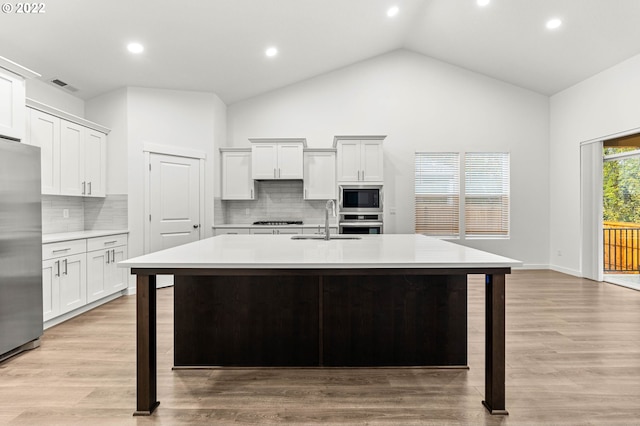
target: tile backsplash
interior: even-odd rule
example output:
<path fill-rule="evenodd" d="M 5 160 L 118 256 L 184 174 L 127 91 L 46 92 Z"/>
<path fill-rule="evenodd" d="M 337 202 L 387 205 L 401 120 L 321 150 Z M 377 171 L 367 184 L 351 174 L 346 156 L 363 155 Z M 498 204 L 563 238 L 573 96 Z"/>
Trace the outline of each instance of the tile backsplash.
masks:
<path fill-rule="evenodd" d="M 257 196 L 255 200 L 226 200 L 220 202 L 220 210 L 223 220 L 216 220 L 216 224 L 249 224 L 255 221 L 276 220 L 300 220 L 307 224 L 319 224 L 324 222 L 326 200 L 303 200 L 303 181 L 256 181 Z"/>
<path fill-rule="evenodd" d="M 108 195 L 104 198 L 86 198 L 71 196 L 42 195 L 42 230 L 43 234 L 91 230 L 118 229 L 127 229 L 128 225 L 127 210 L 127 195 L 117 194 Z M 64 217 L 64 210 L 68 210 L 68 217 Z"/>

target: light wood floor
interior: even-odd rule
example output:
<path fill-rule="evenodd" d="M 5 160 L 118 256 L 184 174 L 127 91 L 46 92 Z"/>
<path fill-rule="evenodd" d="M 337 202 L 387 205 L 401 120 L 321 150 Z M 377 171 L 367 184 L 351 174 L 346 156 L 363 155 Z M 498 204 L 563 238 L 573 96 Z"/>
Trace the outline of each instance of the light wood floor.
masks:
<path fill-rule="evenodd" d="M 490 416 L 481 405 L 484 389 L 483 278 L 472 277 L 470 285 L 469 316 L 469 370 L 381 369 L 241 369 L 172 371 L 172 288 L 158 291 L 158 395 L 161 405 L 151 418 L 132 417 L 135 406 L 135 297 L 125 297 L 46 331 L 40 348 L 0 364 L 0 424 L 68 425 L 185 424 L 265 424 L 276 423 L 303 424 L 374 424 L 397 425 L 428 424 L 510 425 L 567 424 L 583 425 L 640 424 L 640 292 L 613 285 L 598 283 L 548 271 L 518 271 L 507 277 L 507 406 L 510 416 Z"/>

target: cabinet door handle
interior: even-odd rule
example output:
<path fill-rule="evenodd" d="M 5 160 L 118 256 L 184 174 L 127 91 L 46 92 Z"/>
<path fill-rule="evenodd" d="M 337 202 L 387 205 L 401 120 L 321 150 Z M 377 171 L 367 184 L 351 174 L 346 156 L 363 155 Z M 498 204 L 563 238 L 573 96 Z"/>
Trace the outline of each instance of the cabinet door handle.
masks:
<path fill-rule="evenodd" d="M 360 181 L 360 170 L 358 170 L 357 173 L 357 180 Z"/>
<path fill-rule="evenodd" d="M 64 275 L 68 275 L 68 270 L 67 265 L 68 267 L 67 260 L 68 259 L 64 259 L 63 261 L 64 265 L 64 271 L 63 273 Z"/>
<path fill-rule="evenodd" d="M 304 193 L 304 197 L 306 200 L 307 196 L 307 190 L 305 187 Z"/>
<path fill-rule="evenodd" d="M 278 178 L 282 177 L 281 176 L 281 170 L 282 169 L 278 168 Z"/>
<path fill-rule="evenodd" d="M 85 195 L 86 186 L 86 182 L 83 181 L 82 184 L 82 195 Z"/>
<path fill-rule="evenodd" d="M 365 178 L 365 172 L 366 171 L 362 170 L 362 179 L 364 182 Z"/>
<path fill-rule="evenodd" d="M 111 250 L 112 254 L 112 263 L 115 263 L 115 249 L 113 249 Z"/>
<path fill-rule="evenodd" d="M 106 253 L 106 264 L 109 264 L 110 262 L 110 250 L 107 250 Z"/>
<path fill-rule="evenodd" d="M 275 167 L 274 170 L 274 178 L 277 178 L 277 172 Z"/>
<path fill-rule="evenodd" d="M 250 198 L 253 199 L 254 197 L 253 193 L 254 191 L 252 188 L 250 191 Z"/>
<path fill-rule="evenodd" d="M 89 182 L 88 185 L 88 195 L 92 195 L 92 182 Z"/>
<path fill-rule="evenodd" d="M 59 260 L 55 262 L 57 271 L 56 270 L 55 276 L 59 277 L 60 275 L 60 262 Z"/>

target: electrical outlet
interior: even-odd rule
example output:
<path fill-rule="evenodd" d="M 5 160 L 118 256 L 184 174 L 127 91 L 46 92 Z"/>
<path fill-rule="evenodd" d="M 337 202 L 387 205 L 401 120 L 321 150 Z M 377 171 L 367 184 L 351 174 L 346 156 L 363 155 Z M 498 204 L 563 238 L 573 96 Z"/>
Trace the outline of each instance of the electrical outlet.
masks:
<path fill-rule="evenodd" d="M 69 218 L 69 209 L 63 209 L 63 218 Z"/>

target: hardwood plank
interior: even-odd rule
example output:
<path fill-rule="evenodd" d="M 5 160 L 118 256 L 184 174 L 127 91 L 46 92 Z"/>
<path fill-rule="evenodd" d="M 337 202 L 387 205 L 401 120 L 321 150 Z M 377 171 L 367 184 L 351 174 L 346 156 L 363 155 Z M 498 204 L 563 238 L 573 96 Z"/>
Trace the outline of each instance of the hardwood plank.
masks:
<path fill-rule="evenodd" d="M 506 308 L 506 401 L 510 416 L 490 416 L 478 401 L 484 396 L 484 278 L 472 276 L 468 290 L 469 370 L 441 370 L 402 368 L 383 369 L 377 368 L 173 370 L 173 288 L 157 291 L 157 335 L 158 395 L 162 403 L 150 418 L 135 418 L 130 415 L 135 409 L 135 297 L 122 297 L 99 308 L 45 331 L 41 347 L 0 364 L 0 424 L 31 425 L 62 424 L 66 425 L 213 424 L 327 424 L 418 425 L 431 424 L 474 425 L 636 425 L 640 416 L 640 292 L 548 271 L 516 271 L 507 277 Z"/>

